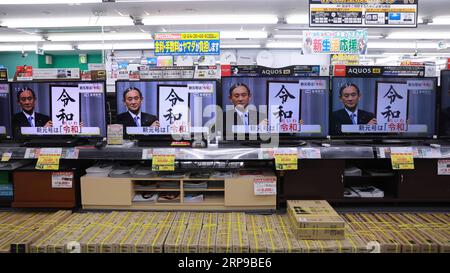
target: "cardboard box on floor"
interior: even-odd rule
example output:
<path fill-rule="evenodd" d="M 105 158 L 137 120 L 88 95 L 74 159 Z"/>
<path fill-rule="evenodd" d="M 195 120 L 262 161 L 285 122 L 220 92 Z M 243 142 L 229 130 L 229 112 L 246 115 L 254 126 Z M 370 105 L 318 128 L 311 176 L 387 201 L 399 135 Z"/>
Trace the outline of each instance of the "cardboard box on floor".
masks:
<path fill-rule="evenodd" d="M 388 237 L 383 233 L 379 233 L 371 229 L 371 227 L 366 225 L 366 223 L 360 214 L 354 213 L 346 213 L 342 215 L 352 229 L 356 234 L 363 242 L 363 243 L 367 245 L 371 242 L 375 242 L 379 244 L 381 253 L 400 253 L 401 249 L 400 245 L 396 240 L 392 240 L 392 236 Z M 367 250 L 370 252 L 371 250 Z"/>
<path fill-rule="evenodd" d="M 287 200 L 287 206 L 288 214 L 290 217 L 292 227 L 298 239 L 335 239 L 337 240 L 344 239 L 345 235 L 345 222 L 327 202 L 323 200 Z"/>
<path fill-rule="evenodd" d="M 218 213 L 205 213 L 203 217 L 203 223 L 198 244 L 198 253 L 216 253 L 216 239 L 218 223 Z"/>

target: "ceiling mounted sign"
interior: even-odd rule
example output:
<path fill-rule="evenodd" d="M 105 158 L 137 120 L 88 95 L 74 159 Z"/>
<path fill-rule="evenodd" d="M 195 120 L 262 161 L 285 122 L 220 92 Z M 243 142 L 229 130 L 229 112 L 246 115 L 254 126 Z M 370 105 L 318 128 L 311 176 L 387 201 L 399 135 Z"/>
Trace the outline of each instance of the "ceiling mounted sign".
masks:
<path fill-rule="evenodd" d="M 309 0 L 309 23 L 310 27 L 356 27 L 360 28 L 373 27 L 417 27 L 418 0 Z"/>
<path fill-rule="evenodd" d="M 189 33 L 156 33 L 154 43 L 155 46 L 154 51 L 156 56 L 192 55 L 220 55 L 220 32 L 191 32 Z"/>

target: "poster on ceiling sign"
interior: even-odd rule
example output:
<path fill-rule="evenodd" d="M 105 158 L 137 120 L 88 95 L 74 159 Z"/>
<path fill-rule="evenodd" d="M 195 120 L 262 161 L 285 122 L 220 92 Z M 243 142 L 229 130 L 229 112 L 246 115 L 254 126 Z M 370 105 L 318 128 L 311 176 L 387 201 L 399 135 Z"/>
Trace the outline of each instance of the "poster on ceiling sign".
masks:
<path fill-rule="evenodd" d="M 188 55 L 194 55 L 198 56 L 205 55 L 220 55 L 220 32 L 196 32 L 194 33 L 156 33 L 154 43 L 155 47 L 154 51 L 156 56 L 165 56 Z"/>
<path fill-rule="evenodd" d="M 368 42 L 367 30 L 357 30 L 353 31 L 303 31 L 303 49 L 305 54 L 358 54 L 362 55 L 367 53 L 367 40 Z"/>
<path fill-rule="evenodd" d="M 309 0 L 309 26 L 312 27 L 404 27 L 417 27 L 418 0 Z"/>

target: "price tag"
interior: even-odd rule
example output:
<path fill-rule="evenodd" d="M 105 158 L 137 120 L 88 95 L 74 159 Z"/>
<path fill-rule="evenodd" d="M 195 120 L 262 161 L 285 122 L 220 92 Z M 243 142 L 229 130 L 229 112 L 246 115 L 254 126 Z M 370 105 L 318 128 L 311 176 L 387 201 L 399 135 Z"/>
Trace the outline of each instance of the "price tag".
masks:
<path fill-rule="evenodd" d="M 414 169 L 414 164 L 413 151 L 412 147 L 393 147 L 389 150 L 391 150 L 391 158 L 392 168 L 395 170 L 403 170 Z"/>
<path fill-rule="evenodd" d="M 40 149 L 38 148 L 27 148 L 25 152 L 24 158 L 27 159 L 34 159 L 39 157 Z"/>
<path fill-rule="evenodd" d="M 276 178 L 274 177 L 257 177 L 255 178 L 254 179 L 254 194 L 257 195 L 276 195 Z"/>
<path fill-rule="evenodd" d="M 40 151 L 38 160 L 35 168 L 39 170 L 58 170 L 59 168 L 59 162 L 61 157 L 62 149 L 63 148 L 42 148 Z"/>
<path fill-rule="evenodd" d="M 450 160 L 438 160 L 438 175 L 450 175 Z"/>
<path fill-rule="evenodd" d="M 175 169 L 175 155 L 173 154 L 160 155 L 162 154 L 158 155 L 153 155 L 152 162 L 152 171 L 174 171 Z"/>
<path fill-rule="evenodd" d="M 278 149 L 275 153 L 274 155 L 275 159 L 276 170 L 297 170 L 298 168 L 298 154 L 297 149 L 292 149 L 294 150 L 288 149 L 284 150 L 282 149 Z"/>
<path fill-rule="evenodd" d="M 123 143 L 123 125 L 121 124 L 115 124 L 111 125 L 108 125 L 107 144 L 110 145 L 122 145 Z"/>
<path fill-rule="evenodd" d="M 148 160 L 152 159 L 152 149 L 143 149 L 142 152 L 142 160 Z"/>
<path fill-rule="evenodd" d="M 321 152 L 320 148 L 301 148 L 300 150 L 299 157 L 302 159 L 320 159 L 321 157 Z"/>
<path fill-rule="evenodd" d="M 1 162 L 8 162 L 12 156 L 12 153 L 10 152 L 7 152 L 3 153 L 1 160 Z"/>
<path fill-rule="evenodd" d="M 53 173 L 52 174 L 52 188 L 72 188 L 73 182 L 73 173 L 69 172 L 55 172 Z"/>
<path fill-rule="evenodd" d="M 67 159 L 78 159 L 79 153 L 79 149 L 77 148 L 68 148 L 65 150 L 65 154 L 64 158 Z"/>

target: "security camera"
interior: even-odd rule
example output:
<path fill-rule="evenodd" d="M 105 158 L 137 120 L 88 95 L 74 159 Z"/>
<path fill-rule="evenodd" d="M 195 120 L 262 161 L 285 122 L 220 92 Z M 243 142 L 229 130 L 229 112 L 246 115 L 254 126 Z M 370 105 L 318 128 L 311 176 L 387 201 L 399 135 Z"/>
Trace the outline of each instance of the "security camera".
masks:
<path fill-rule="evenodd" d="M 28 55 L 28 53 L 26 52 L 22 52 L 21 56 L 22 58 L 26 58 Z"/>

